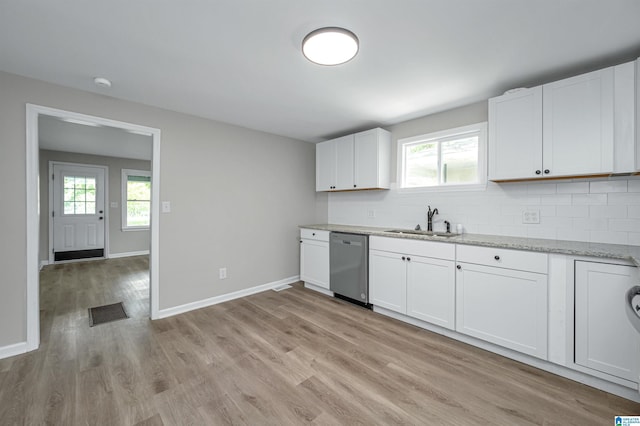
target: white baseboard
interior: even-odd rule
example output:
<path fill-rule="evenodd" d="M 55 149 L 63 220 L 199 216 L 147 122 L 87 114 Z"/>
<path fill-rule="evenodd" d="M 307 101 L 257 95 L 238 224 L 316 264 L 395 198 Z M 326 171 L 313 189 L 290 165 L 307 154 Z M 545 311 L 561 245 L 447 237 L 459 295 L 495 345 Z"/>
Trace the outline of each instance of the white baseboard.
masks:
<path fill-rule="evenodd" d="M 49 265 L 49 261 L 47 260 L 42 260 L 40 261 L 39 270 L 42 270 L 44 266 L 45 266 Z"/>
<path fill-rule="evenodd" d="M 321 293 L 332 297 L 334 296 L 334 292 L 331 291 L 324 288 L 311 283 L 305 281 L 304 284 L 305 288 L 309 288 L 310 289 Z"/>
<path fill-rule="evenodd" d="M 8 358 L 16 355 L 23 354 L 27 352 L 27 342 L 22 342 L 10 345 L 2 347 L 0 347 L 0 359 Z"/>
<path fill-rule="evenodd" d="M 111 259 L 115 258 L 119 258 L 135 256 L 147 255 L 151 254 L 149 250 L 145 250 L 141 251 L 126 252 L 118 253 L 110 253 L 108 257 Z"/>
<path fill-rule="evenodd" d="M 279 287 L 285 285 L 294 283 L 299 281 L 299 275 L 253 287 L 222 295 L 170 308 L 158 310 L 158 314 L 157 319 L 165 318 L 198 309 L 210 306 L 232 300 L 244 297 L 261 292 Z"/>

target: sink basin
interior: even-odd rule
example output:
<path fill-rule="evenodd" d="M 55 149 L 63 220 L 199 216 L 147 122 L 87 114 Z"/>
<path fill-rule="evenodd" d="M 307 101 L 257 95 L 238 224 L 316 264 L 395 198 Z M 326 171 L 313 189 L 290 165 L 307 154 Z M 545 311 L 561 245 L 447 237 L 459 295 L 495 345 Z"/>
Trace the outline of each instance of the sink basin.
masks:
<path fill-rule="evenodd" d="M 383 232 L 398 234 L 422 235 L 426 236 L 439 237 L 444 237 L 446 238 L 456 236 L 459 234 L 453 233 L 440 232 L 428 231 L 419 230 L 401 229 L 394 229 L 390 230 L 387 230 Z"/>

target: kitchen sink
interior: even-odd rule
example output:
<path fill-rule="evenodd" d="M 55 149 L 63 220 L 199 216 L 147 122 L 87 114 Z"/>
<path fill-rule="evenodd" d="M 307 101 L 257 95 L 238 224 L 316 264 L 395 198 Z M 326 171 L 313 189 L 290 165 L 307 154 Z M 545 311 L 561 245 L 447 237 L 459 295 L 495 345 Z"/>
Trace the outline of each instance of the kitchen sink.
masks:
<path fill-rule="evenodd" d="M 387 230 L 383 232 L 398 234 L 420 235 L 436 237 L 446 237 L 444 238 L 452 237 L 460 235 L 455 233 L 437 232 L 431 231 L 415 230 L 405 229 L 394 229 L 390 230 Z"/>

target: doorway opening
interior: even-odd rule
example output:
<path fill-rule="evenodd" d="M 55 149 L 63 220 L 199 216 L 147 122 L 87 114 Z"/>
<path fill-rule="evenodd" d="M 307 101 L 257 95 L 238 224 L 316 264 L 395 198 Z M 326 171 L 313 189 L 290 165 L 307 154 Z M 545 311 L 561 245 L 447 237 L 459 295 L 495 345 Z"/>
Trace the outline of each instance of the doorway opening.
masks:
<path fill-rule="evenodd" d="M 160 129 L 83 114 L 35 105 L 27 104 L 26 126 L 27 134 L 26 170 L 27 222 L 27 351 L 38 349 L 40 342 L 39 288 L 40 250 L 40 218 L 42 214 L 48 214 L 39 209 L 40 186 L 39 181 L 39 157 L 40 151 L 39 120 L 45 116 L 72 123 L 80 123 L 96 127 L 116 129 L 134 135 L 143 135 L 151 139 L 151 150 L 150 197 L 148 201 L 149 217 L 149 315 L 151 319 L 157 318 L 159 309 L 158 293 L 159 285 L 158 275 L 159 269 L 159 207 Z M 62 198 L 61 210 L 65 208 L 64 193 L 74 192 L 73 200 L 69 194 L 66 204 L 68 216 L 80 216 L 77 212 L 100 211 L 100 206 L 92 204 L 91 184 L 87 192 L 87 176 L 93 185 L 90 174 L 74 170 L 67 175 L 73 179 L 73 187 L 69 178 L 67 187 L 61 186 Z M 72 244 L 74 233 L 85 233 L 81 241 L 94 242 L 93 236 L 99 237 L 99 226 L 94 224 L 74 229 L 74 225 L 64 224 L 68 236 L 66 244 Z M 108 234 L 104 233 L 105 239 L 103 250 L 104 257 L 109 257 Z M 107 213 L 107 205 L 102 206 L 103 215 Z M 76 192 L 75 177 L 79 178 Z M 100 221 L 98 213 L 92 218 Z M 76 193 L 81 194 L 75 199 Z"/>

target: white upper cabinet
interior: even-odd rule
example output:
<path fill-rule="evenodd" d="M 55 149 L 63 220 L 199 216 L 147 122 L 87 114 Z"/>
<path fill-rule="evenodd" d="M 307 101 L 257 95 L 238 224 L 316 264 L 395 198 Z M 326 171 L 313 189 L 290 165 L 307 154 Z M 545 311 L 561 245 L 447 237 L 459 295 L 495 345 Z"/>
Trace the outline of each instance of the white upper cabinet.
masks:
<path fill-rule="evenodd" d="M 602 175 L 633 172 L 636 167 L 637 142 L 635 129 L 636 117 L 635 106 L 636 66 L 634 61 L 543 85 L 506 94 L 489 100 L 489 180 L 498 181 Z"/>
<path fill-rule="evenodd" d="M 390 133 L 378 128 L 316 144 L 316 191 L 338 191 L 368 189 L 388 189 L 390 184 L 390 158 L 391 140 Z"/>
<path fill-rule="evenodd" d="M 354 177 L 354 141 L 353 134 L 332 140 L 336 147 L 337 158 L 336 161 L 336 181 L 334 189 L 337 190 L 345 190 L 352 189 Z"/>
<path fill-rule="evenodd" d="M 536 171 L 541 172 L 542 158 L 542 85 L 495 98 L 489 99 L 489 180 L 527 179 L 536 177 Z"/>
<path fill-rule="evenodd" d="M 337 177 L 336 172 L 337 167 L 336 146 L 335 141 L 328 141 L 326 142 L 316 144 L 316 191 L 325 191 L 332 190 L 336 184 Z"/>
<path fill-rule="evenodd" d="M 607 174 L 613 172 L 614 132 L 613 133 L 614 91 L 613 67 L 543 85 L 543 175 L 553 177 L 561 176 Z"/>

